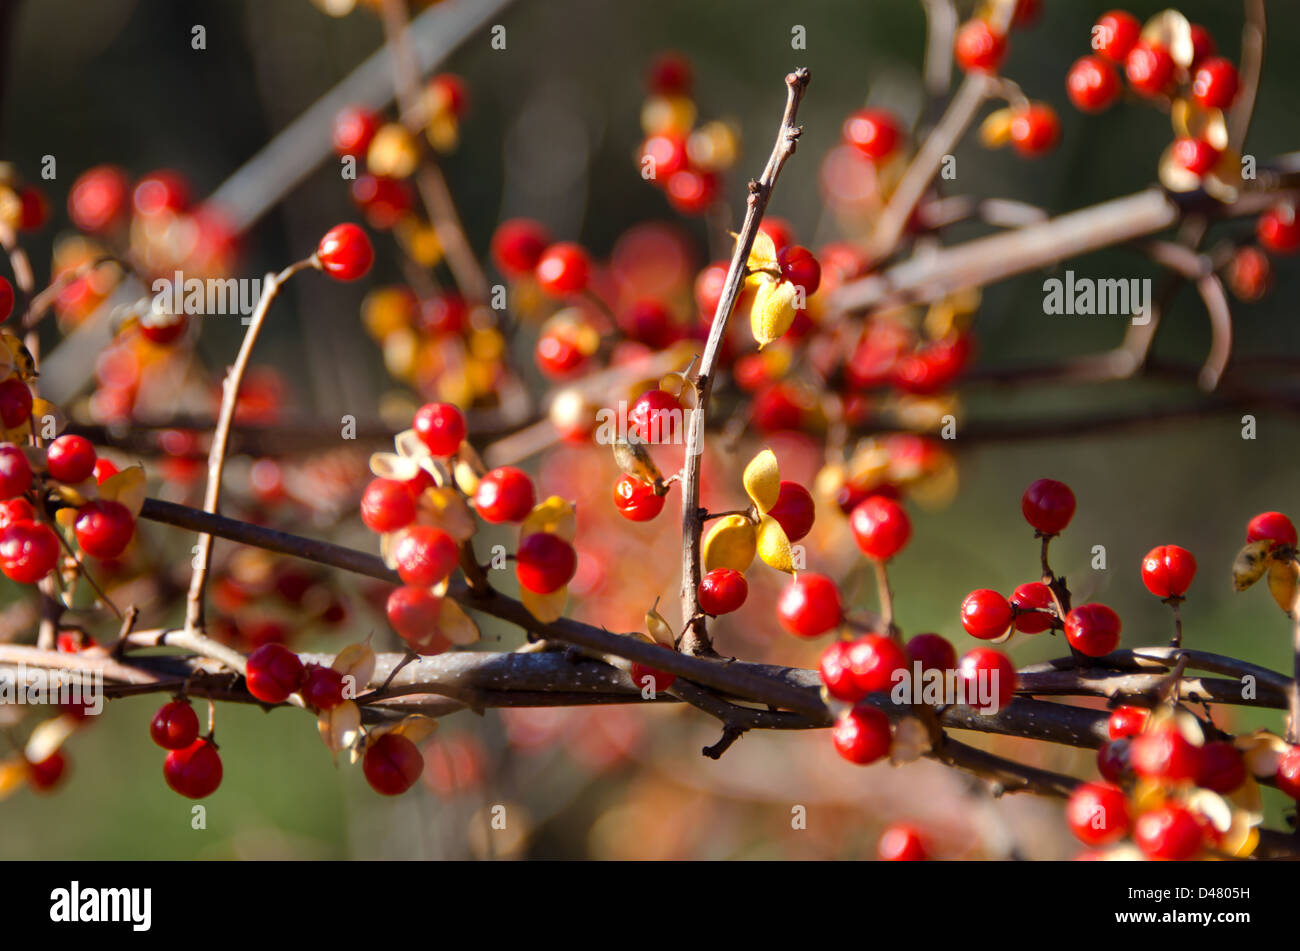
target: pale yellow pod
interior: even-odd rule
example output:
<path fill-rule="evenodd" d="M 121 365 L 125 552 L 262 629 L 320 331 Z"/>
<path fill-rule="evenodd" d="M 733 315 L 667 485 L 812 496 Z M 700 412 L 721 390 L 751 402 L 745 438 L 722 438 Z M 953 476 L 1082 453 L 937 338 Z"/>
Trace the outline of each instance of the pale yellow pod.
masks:
<path fill-rule="evenodd" d="M 719 519 L 704 538 L 702 554 L 703 568 L 705 572 L 722 567 L 744 572 L 752 562 L 757 550 L 756 527 L 742 515 L 729 515 Z"/>
<path fill-rule="evenodd" d="M 768 281 L 758 285 L 751 310 L 751 330 L 760 350 L 768 344 L 780 338 L 790 328 L 796 316 L 795 300 L 798 288 L 790 281 Z"/>

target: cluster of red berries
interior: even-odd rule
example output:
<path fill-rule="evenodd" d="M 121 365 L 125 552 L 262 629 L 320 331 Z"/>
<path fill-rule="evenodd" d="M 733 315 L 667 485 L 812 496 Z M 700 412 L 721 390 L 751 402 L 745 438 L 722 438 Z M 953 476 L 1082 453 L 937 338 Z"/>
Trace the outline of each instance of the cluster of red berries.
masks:
<path fill-rule="evenodd" d="M 180 795 L 193 799 L 202 799 L 212 794 L 219 786 L 223 777 L 222 762 L 216 745 L 210 737 L 200 738 L 200 724 L 196 713 L 187 699 L 176 698 L 162 706 L 155 714 L 150 725 L 150 733 L 154 742 L 168 752 L 164 760 L 164 778 L 168 786 Z"/>

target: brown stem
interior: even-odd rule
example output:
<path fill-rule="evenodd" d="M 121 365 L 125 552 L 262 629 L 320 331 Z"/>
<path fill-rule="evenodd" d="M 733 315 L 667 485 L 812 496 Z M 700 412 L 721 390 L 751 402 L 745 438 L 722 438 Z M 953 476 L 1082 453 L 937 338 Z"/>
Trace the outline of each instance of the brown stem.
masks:
<path fill-rule="evenodd" d="M 811 77 L 807 68 L 800 68 L 786 76 L 787 102 L 772 152 L 760 179 L 750 182 L 745 218 L 738 236 L 721 297 L 714 315 L 701 363 L 696 375 L 697 403 L 691 414 L 687 435 L 685 472 L 682 482 L 682 561 L 681 606 L 684 629 L 679 649 L 685 654 L 706 654 L 712 651 L 705 618 L 699 610 L 698 589 L 701 579 L 701 554 L 702 512 L 699 502 L 699 479 L 709 398 L 722 342 L 730 316 L 743 285 L 748 258 L 764 212 L 782 167 L 795 150 L 801 130 L 795 123 L 799 105 Z"/>

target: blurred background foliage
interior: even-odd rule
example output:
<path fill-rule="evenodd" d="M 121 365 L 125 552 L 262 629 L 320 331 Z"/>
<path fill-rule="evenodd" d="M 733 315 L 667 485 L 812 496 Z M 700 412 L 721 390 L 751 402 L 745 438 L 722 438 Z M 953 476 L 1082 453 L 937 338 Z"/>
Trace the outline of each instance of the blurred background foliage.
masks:
<path fill-rule="evenodd" d="M 1057 804 L 1018 797 L 987 801 L 963 778 L 932 763 L 852 769 L 834 756 L 824 735 L 749 734 L 717 764 L 698 755 L 716 737 L 716 724 L 688 709 L 620 707 L 457 714 L 431 743 L 426 787 L 391 803 L 370 793 L 356 768 L 334 767 L 302 713 L 230 707 L 218 711 L 226 782 L 206 805 L 207 830 L 191 830 L 190 804 L 167 789 L 145 727 L 158 698 L 123 700 L 69 745 L 73 776 L 55 796 L 19 795 L 3 803 L 0 858 L 438 858 L 480 856 L 680 858 L 866 858 L 885 822 L 912 818 L 931 832 L 943 857 L 1015 854 L 1048 859 L 1073 853 Z M 726 192 L 738 221 L 745 176 L 761 168 L 784 96 L 780 78 L 794 65 L 809 65 L 814 79 L 800 116 L 806 132 L 771 205 L 810 246 L 839 238 L 819 199 L 817 166 L 848 112 L 869 102 L 916 114 L 925 22 L 916 0 L 827 0 L 801 5 L 664 0 L 651 4 L 520 0 L 503 13 L 509 48 L 494 52 L 480 33 L 444 65 L 468 79 L 473 101 L 459 150 L 443 162 L 472 242 L 480 251 L 503 216 L 531 215 L 603 256 L 628 225 L 647 220 L 680 221 L 709 261 L 702 225 L 679 219 L 637 173 L 642 67 L 659 49 L 676 48 L 693 58 L 701 115 L 735 118 L 747 147 Z M 1104 599 L 1124 617 L 1124 645 L 1166 642 L 1168 611 L 1140 586 L 1138 560 L 1154 544 L 1179 543 L 1195 553 L 1201 570 L 1184 611 L 1186 644 L 1289 669 L 1288 624 L 1262 591 L 1234 596 L 1227 571 L 1251 513 L 1268 509 L 1297 512 L 1294 470 L 1300 426 L 1262 410 L 1257 440 L 1243 442 L 1236 413 L 1115 433 L 958 449 L 961 491 L 945 510 L 916 514 L 914 541 L 892 570 L 900 622 L 908 634 L 936 629 L 966 650 L 956 607 L 972 587 L 1006 590 L 1037 575 L 1037 546 L 1019 513 L 1020 491 L 1040 475 L 1068 480 L 1079 498 L 1078 516 L 1052 554 L 1082 600 Z M 58 157 L 54 220 L 28 247 L 42 277 L 55 234 L 69 226 L 62 205 L 72 178 L 95 163 L 117 162 L 137 174 L 165 165 L 180 168 L 205 195 L 383 41 L 377 19 L 364 11 L 332 20 L 306 0 L 35 0 L 10 5 L 2 109 L 3 155 L 33 178 L 43 155 Z M 1064 98 L 1065 69 L 1087 50 L 1089 26 L 1111 3 L 1046 0 L 1039 25 L 1013 37 L 1005 73 L 1062 115 L 1061 147 L 1034 163 L 968 141 L 957 153 L 956 193 L 1020 198 L 1059 213 L 1150 185 L 1169 127 L 1159 112 L 1126 103 L 1097 118 L 1078 114 Z M 290 286 L 256 358 L 285 372 L 297 411 L 309 418 L 368 417 L 389 382 L 356 314 L 365 287 L 302 279 Z M 1039 273 L 988 289 L 976 323 L 980 366 L 1048 361 L 1117 344 L 1124 324 L 1112 318 L 1045 318 Z M 242 273 L 254 276 L 301 256 L 332 223 L 356 216 L 330 159 L 248 233 Z M 1193 397 L 1190 385 L 1134 384 L 981 388 L 967 399 L 968 415 L 984 420 L 1150 406 Z M 1246 151 L 1265 158 L 1296 147 L 1299 5 L 1272 3 L 1263 82 Z M 622 523 L 603 547 L 604 598 L 675 597 L 675 517 L 644 526 Z M 1296 353 L 1300 339 L 1294 316 L 1297 269 L 1281 265 L 1275 291 L 1258 304 L 1234 304 L 1237 353 Z M 776 588 L 761 584 L 740 618 L 717 624 L 722 651 L 812 666 L 818 647 L 795 643 L 761 621 Z M 1197 363 L 1208 345 L 1207 319 L 1194 292 L 1183 290 L 1156 343 L 1159 357 Z M 541 487 L 608 503 L 612 466 L 596 471 L 579 451 L 559 450 L 540 467 Z M 1238 58 L 1241 5 L 1223 0 L 1188 0 L 1180 9 L 1212 30 L 1224 55 Z M 1002 740 L 997 750 L 1052 768 L 1090 775 L 1091 753 Z M 1080 275 L 1154 277 L 1145 258 L 1121 248 L 1069 263 Z M 215 366 L 235 351 L 240 327 L 220 320 L 207 325 L 199 348 Z M 1012 642 L 1013 659 L 1025 664 L 1065 653 L 1062 641 L 1044 635 Z M 1280 728 L 1281 714 L 1223 710 L 1221 726 Z M 401 279 L 390 245 L 381 239 L 373 284 Z M 847 571 L 842 529 L 813 555 Z M 790 470 L 811 477 L 817 451 L 792 445 Z M 484 809 L 507 807 L 507 833 L 487 834 Z M 485 628 L 488 648 L 518 644 L 519 633 Z M 856 605 L 873 604 L 866 580 L 845 586 Z M 807 27 L 807 51 L 790 50 L 792 24 Z M 649 551 L 666 555 L 666 570 L 645 578 Z M 190 48 L 192 25 L 207 27 L 207 50 Z M 382 618 L 361 616 L 348 633 L 358 639 Z M 738 500 L 739 484 L 711 487 L 714 499 Z M 1271 826 L 1280 824 L 1281 798 L 1267 790 Z M 791 830 L 794 806 L 808 808 L 807 830 Z M 1091 569 L 1092 546 L 1105 545 L 1107 569 Z M 1129 5 L 1143 19 L 1164 5 L 1143 0 Z M 979 230 L 956 227 L 952 241 Z"/>

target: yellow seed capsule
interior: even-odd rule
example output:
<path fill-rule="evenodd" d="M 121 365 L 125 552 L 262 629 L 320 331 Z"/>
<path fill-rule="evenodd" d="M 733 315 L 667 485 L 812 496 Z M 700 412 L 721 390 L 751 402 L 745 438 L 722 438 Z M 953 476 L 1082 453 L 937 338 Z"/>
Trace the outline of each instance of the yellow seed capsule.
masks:
<path fill-rule="evenodd" d="M 405 287 L 386 287 L 377 289 L 366 296 L 362 304 L 362 321 L 368 333 L 377 340 L 382 340 L 397 330 L 410 325 L 416 304 L 413 294 Z"/>
<path fill-rule="evenodd" d="M 727 123 L 715 120 L 704 124 L 698 129 L 691 133 L 687 141 L 687 152 L 692 164 L 705 171 L 725 171 L 734 165 L 738 155 L 739 147 L 736 133 L 733 127 Z"/>
<path fill-rule="evenodd" d="M 691 130 L 696 118 L 696 106 L 692 100 L 684 96 L 650 96 L 644 103 L 641 114 L 642 131 L 647 135 L 673 134 L 684 136 Z"/>
<path fill-rule="evenodd" d="M 751 312 L 751 330 L 760 350 L 768 344 L 781 337 L 791 326 L 796 315 L 795 300 L 798 288 L 790 281 L 765 281 L 757 287 Z"/>
<path fill-rule="evenodd" d="M 437 233 L 433 227 L 413 216 L 409 216 L 402 219 L 395 228 L 395 232 L 403 248 L 411 259 L 421 266 L 432 267 L 442 259 L 443 251 Z"/>
<path fill-rule="evenodd" d="M 710 530 L 704 540 L 702 548 L 703 568 L 705 572 L 722 567 L 726 567 L 743 572 L 752 562 L 757 549 L 756 527 L 742 515 L 730 515 L 719 519 Z"/>
<path fill-rule="evenodd" d="M 404 126 L 396 123 L 387 123 L 379 129 L 372 140 L 367 155 L 367 166 L 373 174 L 396 178 L 405 178 L 413 172 L 418 164 L 419 154 L 418 144 Z"/>

